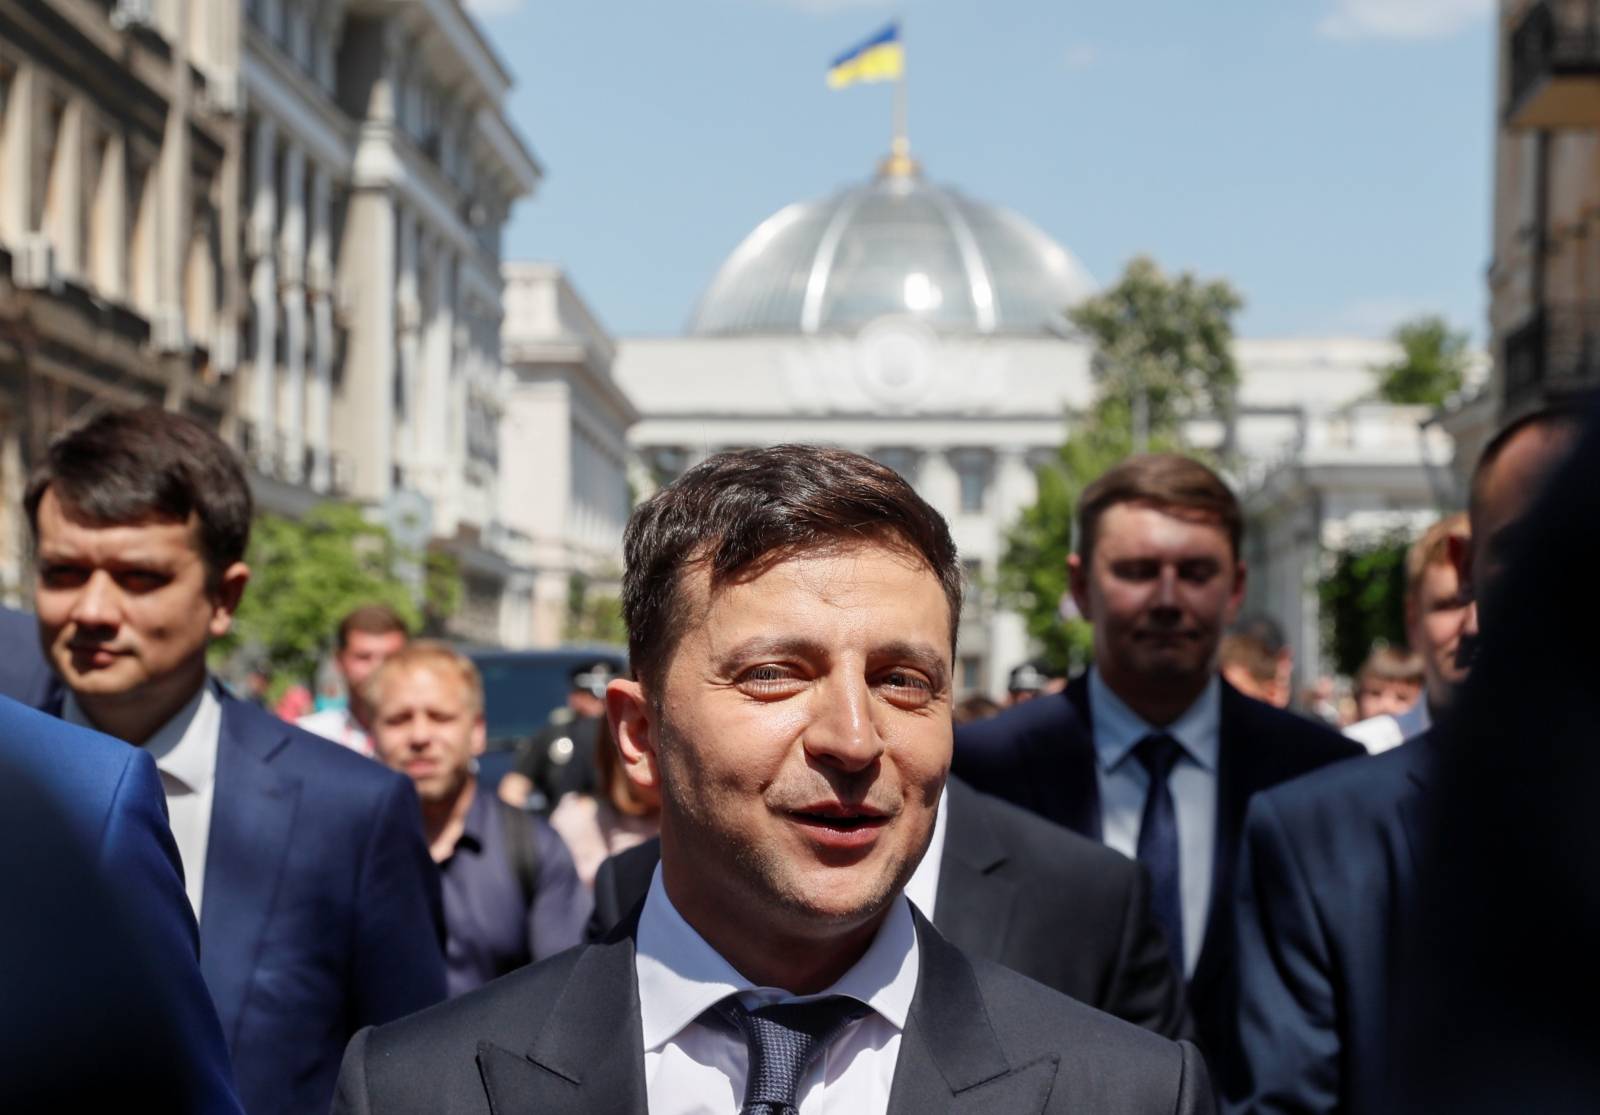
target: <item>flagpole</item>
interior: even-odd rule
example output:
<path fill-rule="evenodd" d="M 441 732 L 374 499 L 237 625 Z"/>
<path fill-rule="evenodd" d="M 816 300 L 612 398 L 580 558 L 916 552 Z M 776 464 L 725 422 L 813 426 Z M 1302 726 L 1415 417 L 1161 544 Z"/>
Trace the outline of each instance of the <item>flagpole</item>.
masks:
<path fill-rule="evenodd" d="M 902 23 L 897 19 L 896 26 L 901 38 L 901 62 L 900 73 L 896 80 L 894 100 L 894 129 L 891 148 L 891 154 L 896 162 L 908 161 L 910 155 L 907 120 L 908 112 L 906 81 L 906 54 Z"/>

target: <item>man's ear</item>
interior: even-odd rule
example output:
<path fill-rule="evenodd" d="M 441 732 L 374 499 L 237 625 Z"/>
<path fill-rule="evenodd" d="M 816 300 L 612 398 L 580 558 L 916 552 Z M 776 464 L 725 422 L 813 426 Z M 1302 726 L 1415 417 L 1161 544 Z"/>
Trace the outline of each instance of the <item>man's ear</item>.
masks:
<path fill-rule="evenodd" d="M 250 575 L 250 569 L 241 560 L 230 565 L 220 576 L 212 600 L 212 613 L 209 624 L 209 631 L 212 638 L 221 638 L 229 632 L 236 612 L 242 600 Z"/>
<path fill-rule="evenodd" d="M 1088 569 L 1080 555 L 1074 552 L 1068 555 L 1066 561 L 1069 579 L 1069 590 L 1080 616 L 1086 619 L 1090 618 L 1089 608 Z"/>
<path fill-rule="evenodd" d="M 612 735 L 626 776 L 635 785 L 660 792 L 660 773 L 657 752 L 659 743 L 658 728 L 649 697 L 641 683 L 629 678 L 610 681 L 606 690 L 606 708 Z"/>
<path fill-rule="evenodd" d="M 1474 597 L 1472 578 L 1472 548 L 1470 538 L 1464 534 L 1453 532 L 1448 534 L 1446 540 L 1449 559 L 1455 567 L 1458 577 L 1460 592 L 1463 599 L 1470 600 Z"/>
<path fill-rule="evenodd" d="M 470 754 L 475 757 L 481 756 L 486 748 L 486 719 L 483 713 L 479 712 L 474 723 L 470 740 Z"/>
<path fill-rule="evenodd" d="M 1226 624 L 1231 627 L 1236 621 L 1245 601 L 1248 569 L 1246 563 L 1241 560 L 1235 563 L 1234 579 L 1226 614 Z"/>

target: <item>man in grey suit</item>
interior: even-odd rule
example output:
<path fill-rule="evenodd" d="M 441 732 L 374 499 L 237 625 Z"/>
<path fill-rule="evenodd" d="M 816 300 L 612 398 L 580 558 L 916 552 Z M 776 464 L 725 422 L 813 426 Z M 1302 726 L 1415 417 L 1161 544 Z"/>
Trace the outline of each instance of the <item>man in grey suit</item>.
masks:
<path fill-rule="evenodd" d="M 969 959 L 917 913 L 902 891 L 928 847 L 951 756 L 950 699 L 962 570 L 945 523 L 896 473 L 854 453 L 816 447 L 786 446 L 714 455 L 637 509 L 625 536 L 624 606 L 636 679 L 610 683 L 608 713 L 626 776 L 661 795 L 661 860 L 640 910 L 601 943 L 565 953 L 403 1021 L 357 1033 L 346 1054 L 334 1111 L 356 1113 L 532 1111 L 793 1113 L 803 1109 L 861 1112 L 1196 1113 L 1212 1111 L 1209 1079 L 1198 1052 L 1098 1012 L 990 962 Z"/>

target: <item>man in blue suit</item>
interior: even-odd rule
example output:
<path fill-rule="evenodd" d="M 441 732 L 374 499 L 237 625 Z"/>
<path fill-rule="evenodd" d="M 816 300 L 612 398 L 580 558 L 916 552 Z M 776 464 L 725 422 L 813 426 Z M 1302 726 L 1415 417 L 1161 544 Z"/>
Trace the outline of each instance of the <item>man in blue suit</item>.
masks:
<path fill-rule="evenodd" d="M 60 685 L 48 663 L 39 651 L 36 620 L 31 614 L 0 606 L 0 694 L 34 708 L 44 708 L 59 700 Z"/>
<path fill-rule="evenodd" d="M 187 901 L 154 764 L 147 755 L 0 697 L 0 876 L 6 880 L 6 913 L 0 920 L 0 1093 L 11 1110 L 90 1110 L 126 1106 L 132 1097 L 146 1110 L 240 1113 L 221 1031 L 197 963 L 195 923 Z"/>
<path fill-rule="evenodd" d="M 25 502 L 38 553 L 35 609 L 46 656 L 67 687 L 58 714 L 140 746 L 155 760 L 200 930 L 201 962 L 233 1059 L 240 1098 L 251 1115 L 324 1110 L 329 1104 L 343 1046 L 356 1029 L 399 1017 L 443 999 L 445 989 L 438 877 L 422 838 L 417 800 L 409 780 L 232 698 L 206 671 L 207 644 L 227 632 L 250 575 L 243 561 L 253 504 L 240 464 L 219 438 L 188 418 L 149 408 L 103 416 L 57 440 L 28 485 Z"/>
<path fill-rule="evenodd" d="M 1171 453 L 1130 457 L 1085 488 L 1077 508 L 1077 553 L 1066 555 L 1074 601 L 1094 628 L 1094 666 L 1059 694 L 1026 701 L 993 718 L 964 725 L 956 733 L 953 773 L 980 791 L 1002 797 L 1139 860 L 1152 875 L 1152 910 L 1163 929 L 1175 969 L 1189 980 L 1189 996 L 1203 1051 L 1215 1056 L 1229 1032 L 1233 953 L 1230 924 L 1232 876 L 1247 803 L 1254 793 L 1331 762 L 1364 752 L 1324 726 L 1243 696 L 1217 675 L 1219 641 L 1243 600 L 1247 570 L 1240 556 L 1243 514 L 1227 483 L 1200 462 Z"/>
<path fill-rule="evenodd" d="M 1236 1035 L 1214 1059 L 1227 1109 L 1233 1112 L 1339 1112 L 1353 1115 L 1394 1111 L 1409 1066 L 1394 1064 L 1393 1010 L 1408 997 L 1416 947 L 1429 947 L 1409 936 L 1417 920 L 1418 859 L 1428 842 L 1431 792 L 1451 751 L 1449 722 L 1374 758 L 1331 768 L 1261 794 L 1251 803 L 1237 878 L 1236 909 L 1238 968 Z M 1479 596 L 1492 588 L 1521 514 L 1572 444 L 1578 421 L 1570 412 L 1548 411 L 1529 416 L 1503 429 L 1487 446 L 1473 475 L 1470 512 L 1471 541 L 1455 547 L 1461 582 Z M 1476 603 L 1463 612 L 1464 642 L 1477 638 Z"/>

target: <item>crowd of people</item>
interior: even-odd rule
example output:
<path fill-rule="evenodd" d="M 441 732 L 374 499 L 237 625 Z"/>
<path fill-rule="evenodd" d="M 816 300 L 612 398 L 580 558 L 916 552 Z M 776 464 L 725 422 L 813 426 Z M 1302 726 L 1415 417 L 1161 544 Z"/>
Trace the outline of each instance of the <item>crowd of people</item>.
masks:
<path fill-rule="evenodd" d="M 1012 671 L 1005 702 L 956 698 L 953 666 L 964 574 L 946 523 L 893 470 L 841 449 L 789 445 L 716 454 L 638 506 L 626 530 L 623 593 L 630 671 L 590 662 L 573 672 L 568 706 L 496 785 L 479 785 L 487 711 L 478 667 L 450 644 L 413 637 L 397 613 L 373 603 L 339 619 L 332 654 L 349 702 L 287 722 L 219 683 L 207 661 L 249 588 L 250 487 L 232 450 L 193 420 L 152 408 L 102 415 L 54 440 L 24 493 L 37 562 L 33 615 L 0 614 L 0 765 L 14 894 L 0 949 L 15 970 L 0 1036 L 0 1093 L 31 1107 L 113 1103 L 202 1112 L 728 1111 L 1341 1112 L 1436 1110 L 1448 1057 L 1437 943 L 1450 830 L 1473 783 L 1446 777 L 1497 697 L 1470 677 L 1502 618 L 1538 494 L 1572 454 L 1583 424 L 1576 410 L 1541 410 L 1502 429 L 1475 467 L 1468 512 L 1440 519 L 1406 555 L 1405 648 L 1377 646 L 1354 679 L 1355 716 L 1339 730 L 1310 702 L 1291 712 L 1293 665 L 1275 624 L 1240 615 L 1248 578 L 1239 500 L 1214 470 L 1178 453 L 1130 456 L 1082 491 L 1067 566 L 1074 605 L 1093 630 L 1092 666 L 1071 680 L 1037 660 Z"/>

